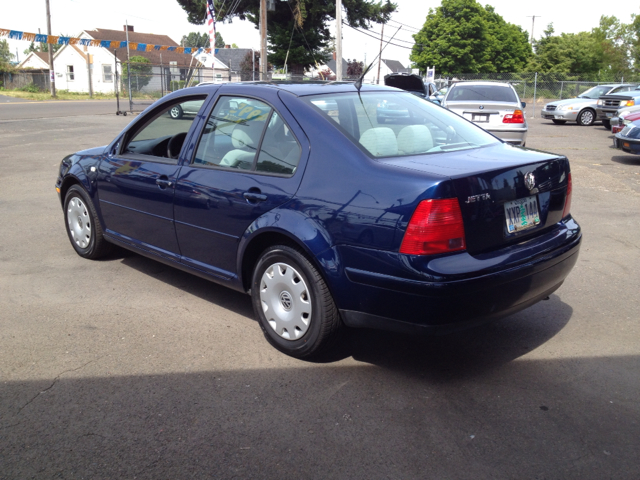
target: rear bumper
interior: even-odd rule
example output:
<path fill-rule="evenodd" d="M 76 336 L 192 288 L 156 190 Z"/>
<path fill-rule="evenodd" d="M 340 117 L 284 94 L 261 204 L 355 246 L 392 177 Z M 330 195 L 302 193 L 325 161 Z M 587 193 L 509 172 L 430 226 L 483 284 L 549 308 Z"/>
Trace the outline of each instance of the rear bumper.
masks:
<path fill-rule="evenodd" d="M 340 311 L 345 324 L 349 326 L 408 332 L 443 333 L 461 329 L 514 313 L 530 306 L 547 297 L 561 285 L 577 261 L 581 240 L 581 234 L 576 223 L 571 220 L 573 231 L 564 237 L 566 241 L 552 249 L 507 265 L 483 274 L 470 272 L 461 275 L 460 264 L 456 269 L 456 274 L 440 276 L 436 281 L 422 281 L 381 274 L 349 267 L 345 269 L 351 285 L 349 289 L 353 298 L 358 298 L 359 306 L 347 305 Z M 483 259 L 479 263 L 491 261 Z"/>
<path fill-rule="evenodd" d="M 495 128 L 487 127 L 486 130 L 490 133 L 494 135 L 507 143 L 515 145 L 524 146 L 526 142 L 526 139 L 528 131 L 528 127 L 520 128 Z"/>

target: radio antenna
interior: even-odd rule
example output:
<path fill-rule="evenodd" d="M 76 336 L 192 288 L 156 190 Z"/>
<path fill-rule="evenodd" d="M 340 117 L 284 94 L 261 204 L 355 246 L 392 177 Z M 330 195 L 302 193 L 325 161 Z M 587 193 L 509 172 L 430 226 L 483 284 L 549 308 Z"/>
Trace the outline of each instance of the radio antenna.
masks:
<path fill-rule="evenodd" d="M 401 25 L 380 51 L 378 55 L 364 70 L 362 74 L 355 83 L 355 85 L 359 93 L 361 88 L 363 79 L 365 75 L 369 72 L 371 68 L 381 55 L 384 50 L 397 34 L 401 30 L 402 26 Z"/>

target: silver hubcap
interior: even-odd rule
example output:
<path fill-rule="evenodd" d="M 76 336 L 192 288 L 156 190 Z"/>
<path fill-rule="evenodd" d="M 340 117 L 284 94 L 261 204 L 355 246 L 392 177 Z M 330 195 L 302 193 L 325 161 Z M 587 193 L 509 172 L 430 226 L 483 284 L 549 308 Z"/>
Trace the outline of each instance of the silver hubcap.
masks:
<path fill-rule="evenodd" d="M 83 201 L 77 197 L 73 197 L 68 204 L 67 216 L 69 231 L 74 242 L 81 248 L 87 248 L 90 242 L 91 236 L 91 222 L 88 211 Z"/>
<path fill-rule="evenodd" d="M 593 120 L 593 114 L 591 111 L 587 111 L 583 113 L 581 117 L 581 122 L 585 124 L 590 124 Z"/>
<path fill-rule="evenodd" d="M 292 267 L 283 263 L 276 263 L 267 268 L 260 281 L 260 298 L 263 311 L 268 323 L 278 335 L 287 340 L 296 340 L 303 336 L 307 331 L 311 320 L 312 308 L 309 290 L 301 275 Z"/>
<path fill-rule="evenodd" d="M 179 113 L 179 109 L 176 107 L 174 107 L 171 111 L 171 115 L 174 117 L 178 117 L 180 112 Z"/>

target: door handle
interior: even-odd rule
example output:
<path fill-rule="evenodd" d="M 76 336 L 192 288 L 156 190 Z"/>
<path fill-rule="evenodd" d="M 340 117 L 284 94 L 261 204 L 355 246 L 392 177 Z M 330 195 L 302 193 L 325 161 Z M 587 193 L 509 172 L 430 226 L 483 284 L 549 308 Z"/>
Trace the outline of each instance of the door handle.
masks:
<path fill-rule="evenodd" d="M 172 186 L 172 182 L 166 177 L 163 176 L 157 179 L 156 180 L 156 184 L 162 189 L 164 189 Z"/>
<path fill-rule="evenodd" d="M 246 192 L 242 194 L 246 200 L 251 203 L 256 203 L 261 202 L 267 200 L 267 196 L 263 194 L 259 193 L 250 192 Z"/>

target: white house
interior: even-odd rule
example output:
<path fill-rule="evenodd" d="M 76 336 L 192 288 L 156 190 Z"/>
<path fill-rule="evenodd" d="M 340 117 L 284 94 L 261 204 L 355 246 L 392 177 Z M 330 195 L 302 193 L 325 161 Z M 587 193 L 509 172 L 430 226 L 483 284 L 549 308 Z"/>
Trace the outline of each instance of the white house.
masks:
<path fill-rule="evenodd" d="M 30 52 L 24 60 L 17 65 L 18 69 L 49 69 L 49 65 L 48 52 Z"/>

